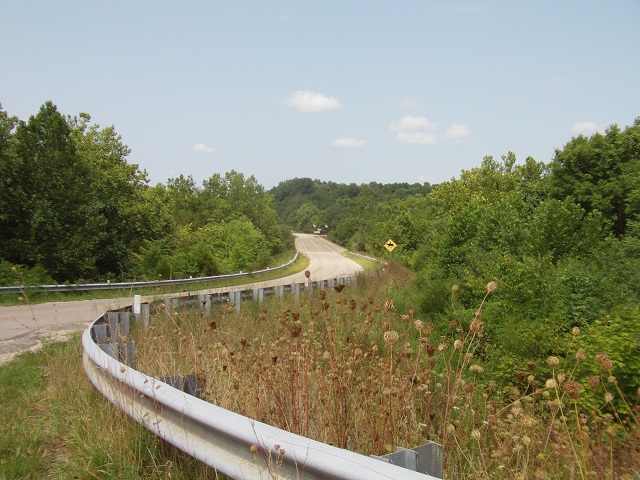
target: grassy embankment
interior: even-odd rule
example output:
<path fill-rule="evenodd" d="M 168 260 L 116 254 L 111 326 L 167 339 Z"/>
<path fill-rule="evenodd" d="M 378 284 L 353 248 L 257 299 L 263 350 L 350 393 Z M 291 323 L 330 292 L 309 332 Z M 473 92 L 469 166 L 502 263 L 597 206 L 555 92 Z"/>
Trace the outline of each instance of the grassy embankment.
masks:
<path fill-rule="evenodd" d="M 260 305 L 247 302 L 239 315 L 233 308 L 219 307 L 208 319 L 198 310 L 178 310 L 167 314 L 159 304 L 150 327 L 139 344 L 139 369 L 157 376 L 196 373 L 206 382 L 206 398 L 215 404 L 302 435 L 366 454 L 385 454 L 399 446 L 412 447 L 431 439 L 445 446 L 445 478 L 632 478 L 640 462 L 640 431 L 638 427 L 638 400 L 624 398 L 615 378 L 615 370 L 605 351 L 591 357 L 578 348 L 566 358 L 550 357 L 522 379 L 516 371 L 512 383 L 496 385 L 482 360 L 484 321 L 482 307 L 499 293 L 494 282 L 488 283 L 485 298 L 479 298 L 477 310 L 461 310 L 456 301 L 456 288 L 452 290 L 450 314 L 428 322 L 415 317 L 411 303 L 416 295 L 407 272 L 389 267 L 385 275 L 362 278 L 358 285 L 287 298 L 284 303 L 270 298 Z M 578 365 L 592 364 L 600 373 L 583 380 L 576 375 Z M 568 335 L 575 338 L 581 333 L 576 329 Z"/>

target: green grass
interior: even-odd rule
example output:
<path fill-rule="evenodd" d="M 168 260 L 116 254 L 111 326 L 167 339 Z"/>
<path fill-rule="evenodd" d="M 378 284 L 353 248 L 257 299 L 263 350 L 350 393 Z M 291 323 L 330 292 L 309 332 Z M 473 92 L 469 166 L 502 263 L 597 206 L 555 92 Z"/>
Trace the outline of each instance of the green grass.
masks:
<path fill-rule="evenodd" d="M 157 438 L 112 405 L 95 390 L 85 375 L 81 362 L 82 349 L 79 332 L 70 341 L 46 344 L 41 352 L 24 354 L 0 368 L 0 479 L 40 479 L 44 478 L 67 479 L 208 479 L 222 478 L 212 470 Z"/>
<path fill-rule="evenodd" d="M 364 268 L 364 272 L 368 273 L 380 270 L 384 265 L 385 262 L 370 260 L 361 256 L 348 252 L 344 254 L 348 258 L 359 264 Z"/>

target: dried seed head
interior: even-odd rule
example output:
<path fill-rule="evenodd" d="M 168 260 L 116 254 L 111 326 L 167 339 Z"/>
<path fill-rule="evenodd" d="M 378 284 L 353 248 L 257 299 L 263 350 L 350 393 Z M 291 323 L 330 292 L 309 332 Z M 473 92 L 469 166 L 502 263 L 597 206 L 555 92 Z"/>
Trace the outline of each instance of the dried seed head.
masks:
<path fill-rule="evenodd" d="M 415 320 L 414 322 L 414 326 L 418 331 L 422 331 L 424 327 L 424 323 L 420 320 Z"/>
<path fill-rule="evenodd" d="M 399 335 L 397 331 L 393 330 L 384 333 L 383 337 L 385 342 L 391 345 L 392 345 L 398 341 Z"/>
<path fill-rule="evenodd" d="M 458 339 L 454 341 L 454 349 L 461 349 L 463 346 L 464 345 L 462 340 Z"/>
<path fill-rule="evenodd" d="M 498 290 L 498 286 L 497 282 L 493 281 L 492 281 L 488 283 L 486 287 L 488 293 L 490 293 L 494 292 Z"/>
<path fill-rule="evenodd" d="M 613 401 L 614 397 L 613 393 L 609 392 L 606 392 L 604 398 L 606 403 L 610 403 Z"/>
<path fill-rule="evenodd" d="M 392 299 L 391 298 L 387 298 L 385 302 L 385 307 L 384 307 L 386 312 L 393 311 L 395 310 L 394 303 Z"/>
<path fill-rule="evenodd" d="M 479 374 L 483 373 L 484 370 L 482 366 L 477 364 L 472 364 L 469 368 L 470 371 L 475 374 Z"/>
<path fill-rule="evenodd" d="M 452 292 L 455 293 L 459 291 L 459 286 L 454 284 L 452 287 Z"/>
<path fill-rule="evenodd" d="M 576 357 L 575 357 L 577 362 L 582 362 L 586 360 L 588 356 L 587 355 L 586 351 L 582 349 L 579 349 L 576 353 Z"/>
<path fill-rule="evenodd" d="M 593 390 L 594 390 L 599 386 L 600 382 L 600 376 L 596 375 L 591 375 L 593 376 L 589 376 L 588 381 L 589 387 Z"/>
<path fill-rule="evenodd" d="M 547 379 L 545 383 L 545 387 L 549 389 L 553 389 L 557 388 L 557 383 L 555 379 L 551 378 L 552 379 Z"/>
<path fill-rule="evenodd" d="M 583 389 L 583 386 L 578 382 L 570 378 L 564 385 L 564 389 L 566 393 L 569 398 L 575 399 L 579 396 Z"/>
<path fill-rule="evenodd" d="M 579 335 L 580 335 L 580 328 L 576 326 L 572 330 L 572 335 L 575 337 Z"/>
<path fill-rule="evenodd" d="M 476 319 L 474 319 L 470 325 L 470 330 L 474 333 L 481 333 L 483 329 L 483 324 L 480 320 Z"/>
<path fill-rule="evenodd" d="M 554 368 L 558 366 L 560 362 L 558 357 L 554 356 L 549 356 L 547 359 L 547 364 L 552 368 Z"/>
<path fill-rule="evenodd" d="M 522 418 L 522 422 L 525 427 L 532 427 L 536 425 L 536 421 L 534 417 L 525 414 Z"/>
<path fill-rule="evenodd" d="M 474 429 L 471 433 L 471 438 L 474 440 L 479 441 L 481 437 L 481 434 L 479 430 L 478 429 Z"/>
<path fill-rule="evenodd" d="M 604 371 L 609 372 L 611 372 L 613 368 L 613 363 L 605 352 L 598 352 L 595 356 L 596 361 Z"/>

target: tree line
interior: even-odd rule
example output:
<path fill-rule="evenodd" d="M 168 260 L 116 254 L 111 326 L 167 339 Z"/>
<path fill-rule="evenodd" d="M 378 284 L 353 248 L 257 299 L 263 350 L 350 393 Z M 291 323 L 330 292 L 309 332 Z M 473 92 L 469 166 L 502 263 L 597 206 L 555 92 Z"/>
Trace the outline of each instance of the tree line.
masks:
<path fill-rule="evenodd" d="M 73 282 L 212 275 L 257 269 L 269 265 L 275 256 L 292 247 L 291 235 L 284 230 L 278 216 L 271 207 L 272 198 L 255 179 L 234 171 L 222 175 L 215 174 L 198 186 L 191 177 L 182 176 L 151 186 L 146 172 L 127 160 L 130 151 L 112 126 L 104 128 L 91 123 L 91 117 L 84 113 L 72 117 L 61 114 L 52 102 L 46 102 L 37 113 L 25 121 L 10 115 L 0 107 L 0 283 L 11 286 L 16 280 L 14 270 L 17 266 L 30 283 Z"/>
<path fill-rule="evenodd" d="M 525 383 L 531 368 L 545 369 L 547 355 L 561 355 L 580 347 L 593 354 L 606 351 L 615 361 L 619 385 L 634 400 L 640 386 L 640 201 L 640 118 L 624 129 L 612 124 L 604 133 L 574 137 L 545 164 L 530 157 L 519 163 L 512 151 L 498 159 L 486 156 L 478 167 L 463 171 L 459 177 L 435 186 L 338 185 L 303 179 L 288 180 L 273 188 L 276 209 L 291 226 L 328 225 L 327 236 L 338 244 L 389 259 L 384 244 L 391 238 L 397 245 L 391 258 L 416 272 L 416 284 L 397 304 L 413 305 L 421 316 L 442 328 L 467 329 L 488 282 L 496 281 L 500 289 L 484 309 L 485 326 L 482 353 L 488 373 L 495 379 L 509 380 L 518 371 Z M 585 378 L 598 372 L 578 372 Z"/>

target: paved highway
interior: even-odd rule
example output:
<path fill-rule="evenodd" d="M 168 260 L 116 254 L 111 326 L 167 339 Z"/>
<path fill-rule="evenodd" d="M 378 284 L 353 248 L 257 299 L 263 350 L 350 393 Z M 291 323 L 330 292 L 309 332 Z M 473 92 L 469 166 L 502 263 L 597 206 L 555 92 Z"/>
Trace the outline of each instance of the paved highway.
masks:
<path fill-rule="evenodd" d="M 0 364 L 9 360 L 16 354 L 26 350 L 39 348 L 43 339 L 64 339 L 71 332 L 85 328 L 88 323 L 103 315 L 107 311 L 132 304 L 132 297 L 114 299 L 58 302 L 30 305 L 23 305 L 8 307 L 0 307 Z M 308 269 L 311 273 L 311 281 L 330 279 L 353 275 L 361 271 L 362 267 L 343 255 L 344 249 L 318 236 L 303 234 L 297 234 L 296 239 L 296 248 L 310 260 Z M 251 286 L 266 287 L 304 282 L 305 278 L 304 271 L 284 278 L 251 284 Z M 206 290 L 210 293 L 223 289 Z M 148 300 L 152 297 L 144 297 L 143 302 Z"/>

